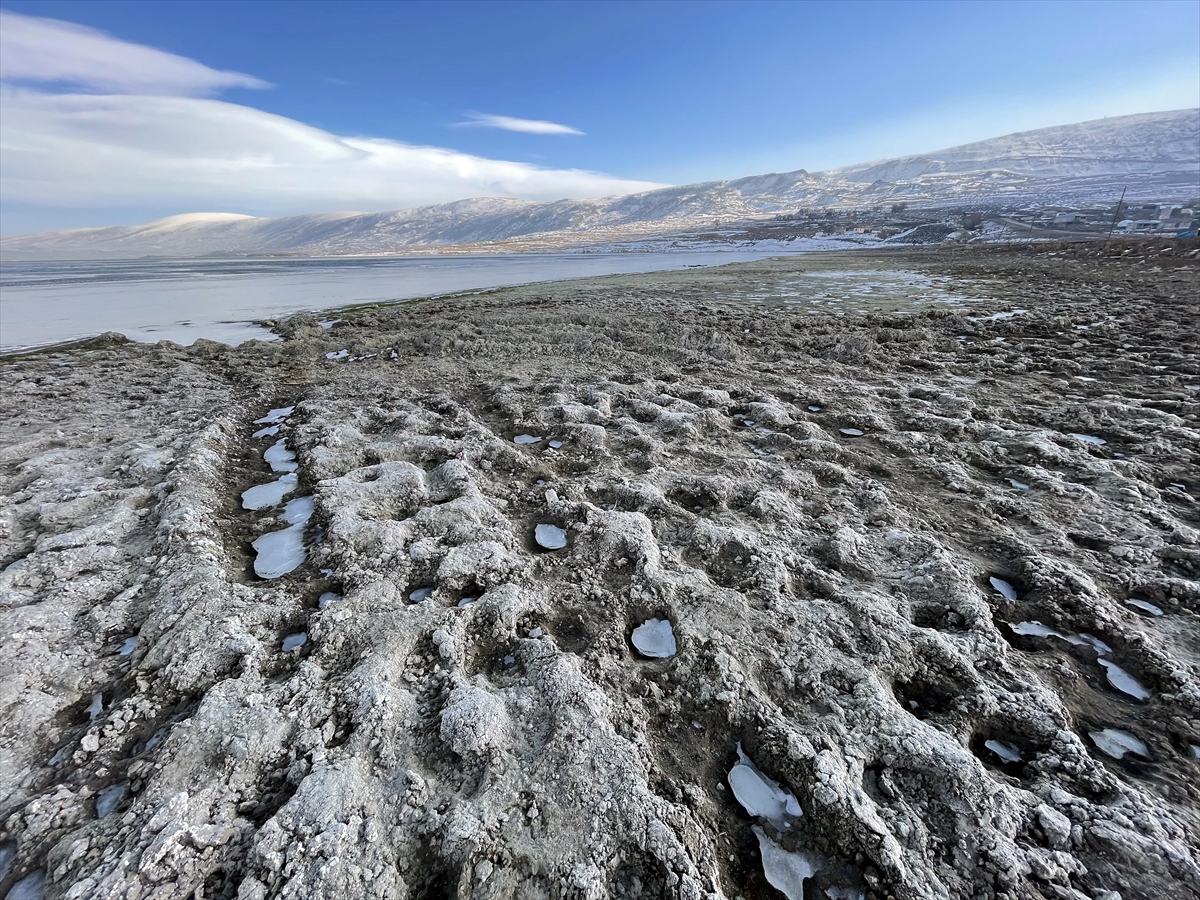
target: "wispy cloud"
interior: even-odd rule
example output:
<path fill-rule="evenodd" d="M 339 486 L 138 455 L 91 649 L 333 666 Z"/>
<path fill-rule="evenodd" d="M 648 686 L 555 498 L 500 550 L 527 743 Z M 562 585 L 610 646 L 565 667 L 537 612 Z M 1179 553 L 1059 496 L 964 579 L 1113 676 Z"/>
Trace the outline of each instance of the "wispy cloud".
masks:
<path fill-rule="evenodd" d="M 6 205 L 61 210 L 114 210 L 119 208 L 232 209 L 264 215 L 347 209 L 386 210 L 486 196 L 540 200 L 625 195 L 662 186 L 579 169 L 557 169 L 366 136 L 344 136 L 243 105 L 198 96 L 229 87 L 264 86 L 251 76 L 213 70 L 199 63 L 64 23 L 5 13 L 0 30 L 0 59 L 3 63 L 0 108 L 4 126 L 0 157 L 0 191 Z M 6 231 L 20 224 L 6 214 Z M 40 228 L 48 217 L 38 214 Z"/>
<path fill-rule="evenodd" d="M 0 80 L 11 83 L 67 85 L 90 92 L 162 95 L 207 96 L 228 88 L 269 88 L 269 82 L 237 72 L 215 70 L 195 61 L 149 47 L 116 39 L 100 31 L 71 23 L 0 10 Z"/>
<path fill-rule="evenodd" d="M 493 128 L 510 131 L 535 134 L 582 135 L 586 133 L 570 126 L 543 120 L 535 120 L 499 115 L 471 113 L 467 121 L 455 123 L 456 127 L 478 127 Z"/>

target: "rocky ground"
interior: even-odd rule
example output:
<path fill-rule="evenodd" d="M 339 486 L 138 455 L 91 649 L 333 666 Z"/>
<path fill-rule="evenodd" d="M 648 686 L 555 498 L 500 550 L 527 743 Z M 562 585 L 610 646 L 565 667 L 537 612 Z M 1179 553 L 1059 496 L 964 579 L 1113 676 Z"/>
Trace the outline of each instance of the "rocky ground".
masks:
<path fill-rule="evenodd" d="M 116 338 L 4 360 L 0 449 L 0 891 L 12 898 L 793 898 L 1174 898 L 1200 895 L 1200 322 L 1197 260 L 1144 243 L 1134 248 L 1055 247 L 811 256 L 695 271 L 552 284 L 344 313 L 331 329 L 306 316 L 280 325 L 281 343 L 132 345 Z M 253 541 L 290 528 L 295 569 L 261 579 Z M 645 658 L 630 643 L 633 630 L 652 617 L 671 623 L 675 655 Z M 242 492 L 289 474 L 296 483 L 280 503 L 246 510 Z M 567 546 L 547 551 L 534 538 L 536 525 L 561 527 Z"/>

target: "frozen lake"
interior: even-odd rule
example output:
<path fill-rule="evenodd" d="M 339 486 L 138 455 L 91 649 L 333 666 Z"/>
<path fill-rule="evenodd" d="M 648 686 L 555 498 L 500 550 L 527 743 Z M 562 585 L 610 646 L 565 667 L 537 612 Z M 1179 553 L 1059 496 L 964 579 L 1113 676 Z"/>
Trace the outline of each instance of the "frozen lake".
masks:
<path fill-rule="evenodd" d="M 57 262 L 6 262 L 0 265 L 0 353 L 88 337 L 107 331 L 119 331 L 133 340 L 151 342 L 167 339 L 187 345 L 200 337 L 234 344 L 252 338 L 273 339 L 273 335 L 254 322 L 306 311 L 331 311 L 344 306 L 411 299 L 544 281 L 668 270 L 754 260 L 777 254 L 758 252 L 676 252 L 519 255 L 512 256 L 210 260 L 117 260 Z"/>

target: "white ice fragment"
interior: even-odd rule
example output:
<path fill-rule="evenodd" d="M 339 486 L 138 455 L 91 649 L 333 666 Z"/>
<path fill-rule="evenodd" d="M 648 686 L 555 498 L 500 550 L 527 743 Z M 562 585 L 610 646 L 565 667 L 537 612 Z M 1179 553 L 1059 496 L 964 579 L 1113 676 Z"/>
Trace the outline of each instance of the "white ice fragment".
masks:
<path fill-rule="evenodd" d="M 38 869 L 14 884 L 7 894 L 5 900 L 43 900 L 46 876 L 45 870 Z"/>
<path fill-rule="evenodd" d="M 255 420 L 253 424 L 274 424 L 281 421 L 294 412 L 294 406 L 288 407 L 278 408 L 272 409 L 262 418 Z"/>
<path fill-rule="evenodd" d="M 261 578 L 268 579 L 277 578 L 292 571 L 304 562 L 306 555 L 303 538 L 305 527 L 313 511 L 313 498 L 309 496 L 290 500 L 279 518 L 291 527 L 262 535 L 252 545 L 257 554 L 254 566 L 255 573 Z"/>
<path fill-rule="evenodd" d="M 281 520 L 293 526 L 299 526 L 307 524 L 314 510 L 314 499 L 311 495 L 294 499 L 288 502 L 280 516 Z"/>
<path fill-rule="evenodd" d="M 820 412 L 822 409 L 822 407 L 818 405 L 810 405 L 806 408 L 811 412 Z"/>
<path fill-rule="evenodd" d="M 548 446 L 553 449 L 559 449 L 563 446 L 563 442 L 560 440 L 550 440 Z"/>
<path fill-rule="evenodd" d="M 267 436 L 272 436 L 278 433 L 280 426 L 278 425 L 270 425 L 272 426 L 267 426 L 255 432 L 252 436 L 254 438 L 259 438 Z"/>
<path fill-rule="evenodd" d="M 333 326 L 341 322 L 341 319 L 331 319 L 329 320 L 320 320 L 318 323 L 320 327 L 327 330 L 333 328 Z"/>
<path fill-rule="evenodd" d="M 465 596 L 459 600 L 458 605 L 457 603 L 458 608 L 462 608 L 472 604 L 477 601 L 478 597 L 472 596 Z"/>
<path fill-rule="evenodd" d="M 534 436 L 527 434 L 522 434 L 517 436 L 512 440 L 519 445 L 530 445 L 538 443 L 542 440 L 542 436 Z"/>
<path fill-rule="evenodd" d="M 325 355 L 327 360 L 337 360 L 344 359 L 350 355 L 348 349 L 341 349 L 343 350 L 327 352 Z"/>
<path fill-rule="evenodd" d="M 412 603 L 419 603 L 424 601 L 432 595 L 434 588 L 432 587 L 421 587 L 414 590 L 410 593 L 409 598 Z"/>
<path fill-rule="evenodd" d="M 282 476 L 275 481 L 252 487 L 242 493 L 242 508 L 249 510 L 258 510 L 278 505 L 287 494 L 292 492 L 298 485 L 298 473 L 291 472 Z"/>
<path fill-rule="evenodd" d="M 1143 600 L 1130 598 L 1126 600 L 1126 604 L 1137 609 L 1156 617 L 1163 616 L 1164 612 L 1160 607 Z"/>
<path fill-rule="evenodd" d="M 1099 664 L 1105 668 L 1108 681 L 1116 689 L 1138 700 L 1148 699 L 1151 695 L 1150 691 L 1141 684 L 1136 678 L 1112 661 L 1102 658 L 1098 660 Z"/>
<path fill-rule="evenodd" d="M 1120 760 L 1128 753 L 1133 753 L 1148 759 L 1149 753 L 1146 744 L 1129 732 L 1113 728 L 1107 728 L 1100 731 L 1088 732 L 1090 737 L 1098 749 L 1113 758 Z"/>
<path fill-rule="evenodd" d="M 759 848 L 764 874 L 768 883 L 790 900 L 804 900 L 804 881 L 815 874 L 817 867 L 814 861 L 801 853 L 787 851 L 770 839 L 758 825 L 751 827 L 759 843 Z"/>
<path fill-rule="evenodd" d="M 1013 601 L 1017 599 L 1018 595 L 1016 590 L 1013 585 L 1006 581 L 997 577 L 992 576 L 989 579 L 990 584 L 1007 600 Z"/>
<path fill-rule="evenodd" d="M 506 655 L 503 659 L 504 665 L 508 667 L 515 665 L 515 656 L 511 655 Z"/>
<path fill-rule="evenodd" d="M 1070 643 L 1077 646 L 1086 644 L 1092 647 L 1098 655 L 1108 654 L 1112 652 L 1112 647 L 1098 638 L 1088 633 L 1081 633 L 1074 635 L 1066 635 L 1065 639 Z"/>
<path fill-rule="evenodd" d="M 282 643 L 282 652 L 288 652 L 300 648 L 307 642 L 308 636 L 306 632 L 299 632 L 285 637 Z"/>
<path fill-rule="evenodd" d="M 1097 436 L 1075 433 L 1071 433 L 1071 436 L 1084 443 L 1098 446 L 1106 444 L 1107 441 Z"/>
<path fill-rule="evenodd" d="M 1189 744 L 1193 757 L 1200 760 L 1200 745 L 1194 744 Z"/>
<path fill-rule="evenodd" d="M 1013 632 L 1019 635 L 1041 637 L 1055 637 L 1066 640 L 1066 636 L 1060 632 L 1045 625 L 1039 621 L 1034 620 L 1017 623 L 1011 626 Z"/>
<path fill-rule="evenodd" d="M 297 467 L 295 454 L 286 447 L 286 439 L 282 438 L 264 451 L 264 459 L 273 471 L 290 473 L 296 471 Z"/>
<path fill-rule="evenodd" d="M 797 799 L 772 779 L 762 773 L 744 753 L 739 742 L 737 749 L 739 760 L 728 773 L 728 780 L 735 797 L 749 815 L 768 820 L 780 830 L 786 830 L 790 819 L 799 818 L 803 813 Z"/>
<path fill-rule="evenodd" d="M 841 428 L 839 430 L 841 434 L 849 436 L 861 436 L 865 433 L 862 430 L 854 428 Z"/>
<path fill-rule="evenodd" d="M 138 637 L 134 636 L 126 639 L 122 644 L 119 650 L 119 655 L 123 657 L 132 654 L 138 643 Z"/>
<path fill-rule="evenodd" d="M 160 744 L 167 734 L 166 728 L 160 728 L 153 733 L 146 743 L 145 750 L 148 751 L 153 749 Z"/>
<path fill-rule="evenodd" d="M 103 819 L 118 805 L 125 795 L 127 785 L 124 781 L 102 789 L 97 795 L 96 802 L 96 814 L 98 819 Z"/>
<path fill-rule="evenodd" d="M 631 639 L 635 648 L 641 655 L 652 658 L 668 658 L 676 654 L 677 646 L 671 623 L 667 620 L 660 620 L 656 618 L 651 618 L 633 630 Z"/>
<path fill-rule="evenodd" d="M 1007 763 L 1018 763 L 1024 761 L 1018 748 L 1008 744 L 993 739 L 984 742 L 984 746 L 1002 760 Z"/>
<path fill-rule="evenodd" d="M 341 595 L 334 592 L 324 592 L 318 599 L 318 609 L 324 609 L 331 603 L 341 599 Z"/>
<path fill-rule="evenodd" d="M 103 697 L 101 693 L 94 694 L 88 709 L 90 723 L 94 723 L 103 713 Z"/>
<path fill-rule="evenodd" d="M 1011 486 L 1019 490 L 1029 490 L 1031 486 L 1013 478 L 1008 478 L 1007 480 Z"/>
<path fill-rule="evenodd" d="M 543 634 L 543 629 L 539 627 L 532 628 L 528 632 L 528 636 L 535 639 L 540 638 Z"/>
<path fill-rule="evenodd" d="M 540 547 L 547 550 L 558 550 L 567 546 L 567 532 L 560 527 L 550 524 L 538 524 L 535 529 L 535 540 Z"/>

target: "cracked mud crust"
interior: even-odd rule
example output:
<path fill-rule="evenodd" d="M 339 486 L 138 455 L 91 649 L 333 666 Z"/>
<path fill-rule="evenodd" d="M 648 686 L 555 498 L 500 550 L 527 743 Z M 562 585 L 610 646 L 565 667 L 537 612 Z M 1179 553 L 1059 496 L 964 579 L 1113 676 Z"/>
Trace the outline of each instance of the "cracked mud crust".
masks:
<path fill-rule="evenodd" d="M 775 898 L 759 850 L 811 898 L 1183 898 L 1200 894 L 1200 374 L 1197 261 L 1149 244 L 1106 251 L 1077 247 L 808 256 L 714 269 L 543 285 L 343 313 L 331 329 L 306 316 L 280 324 L 283 343 L 149 345 L 103 340 L 3 361 L 0 546 L 0 894 L 40 883 L 47 898 L 736 898 Z M 242 492 L 276 478 L 262 452 L 283 438 L 298 458 L 297 498 L 312 497 L 303 564 L 273 581 L 255 577 L 253 540 L 282 528 L 282 507 L 244 510 Z M 756 769 L 799 803 L 802 815 L 774 822 L 747 816 L 726 781 L 740 747 Z M 671 623 L 675 655 L 645 659 L 631 644 L 632 630 L 652 618 Z M 1147 750 L 1112 757 L 1090 736 L 1128 733 Z M 276 433 L 252 437 L 269 411 L 293 406 Z M 534 539 L 539 524 L 566 532 L 557 550 Z"/>

